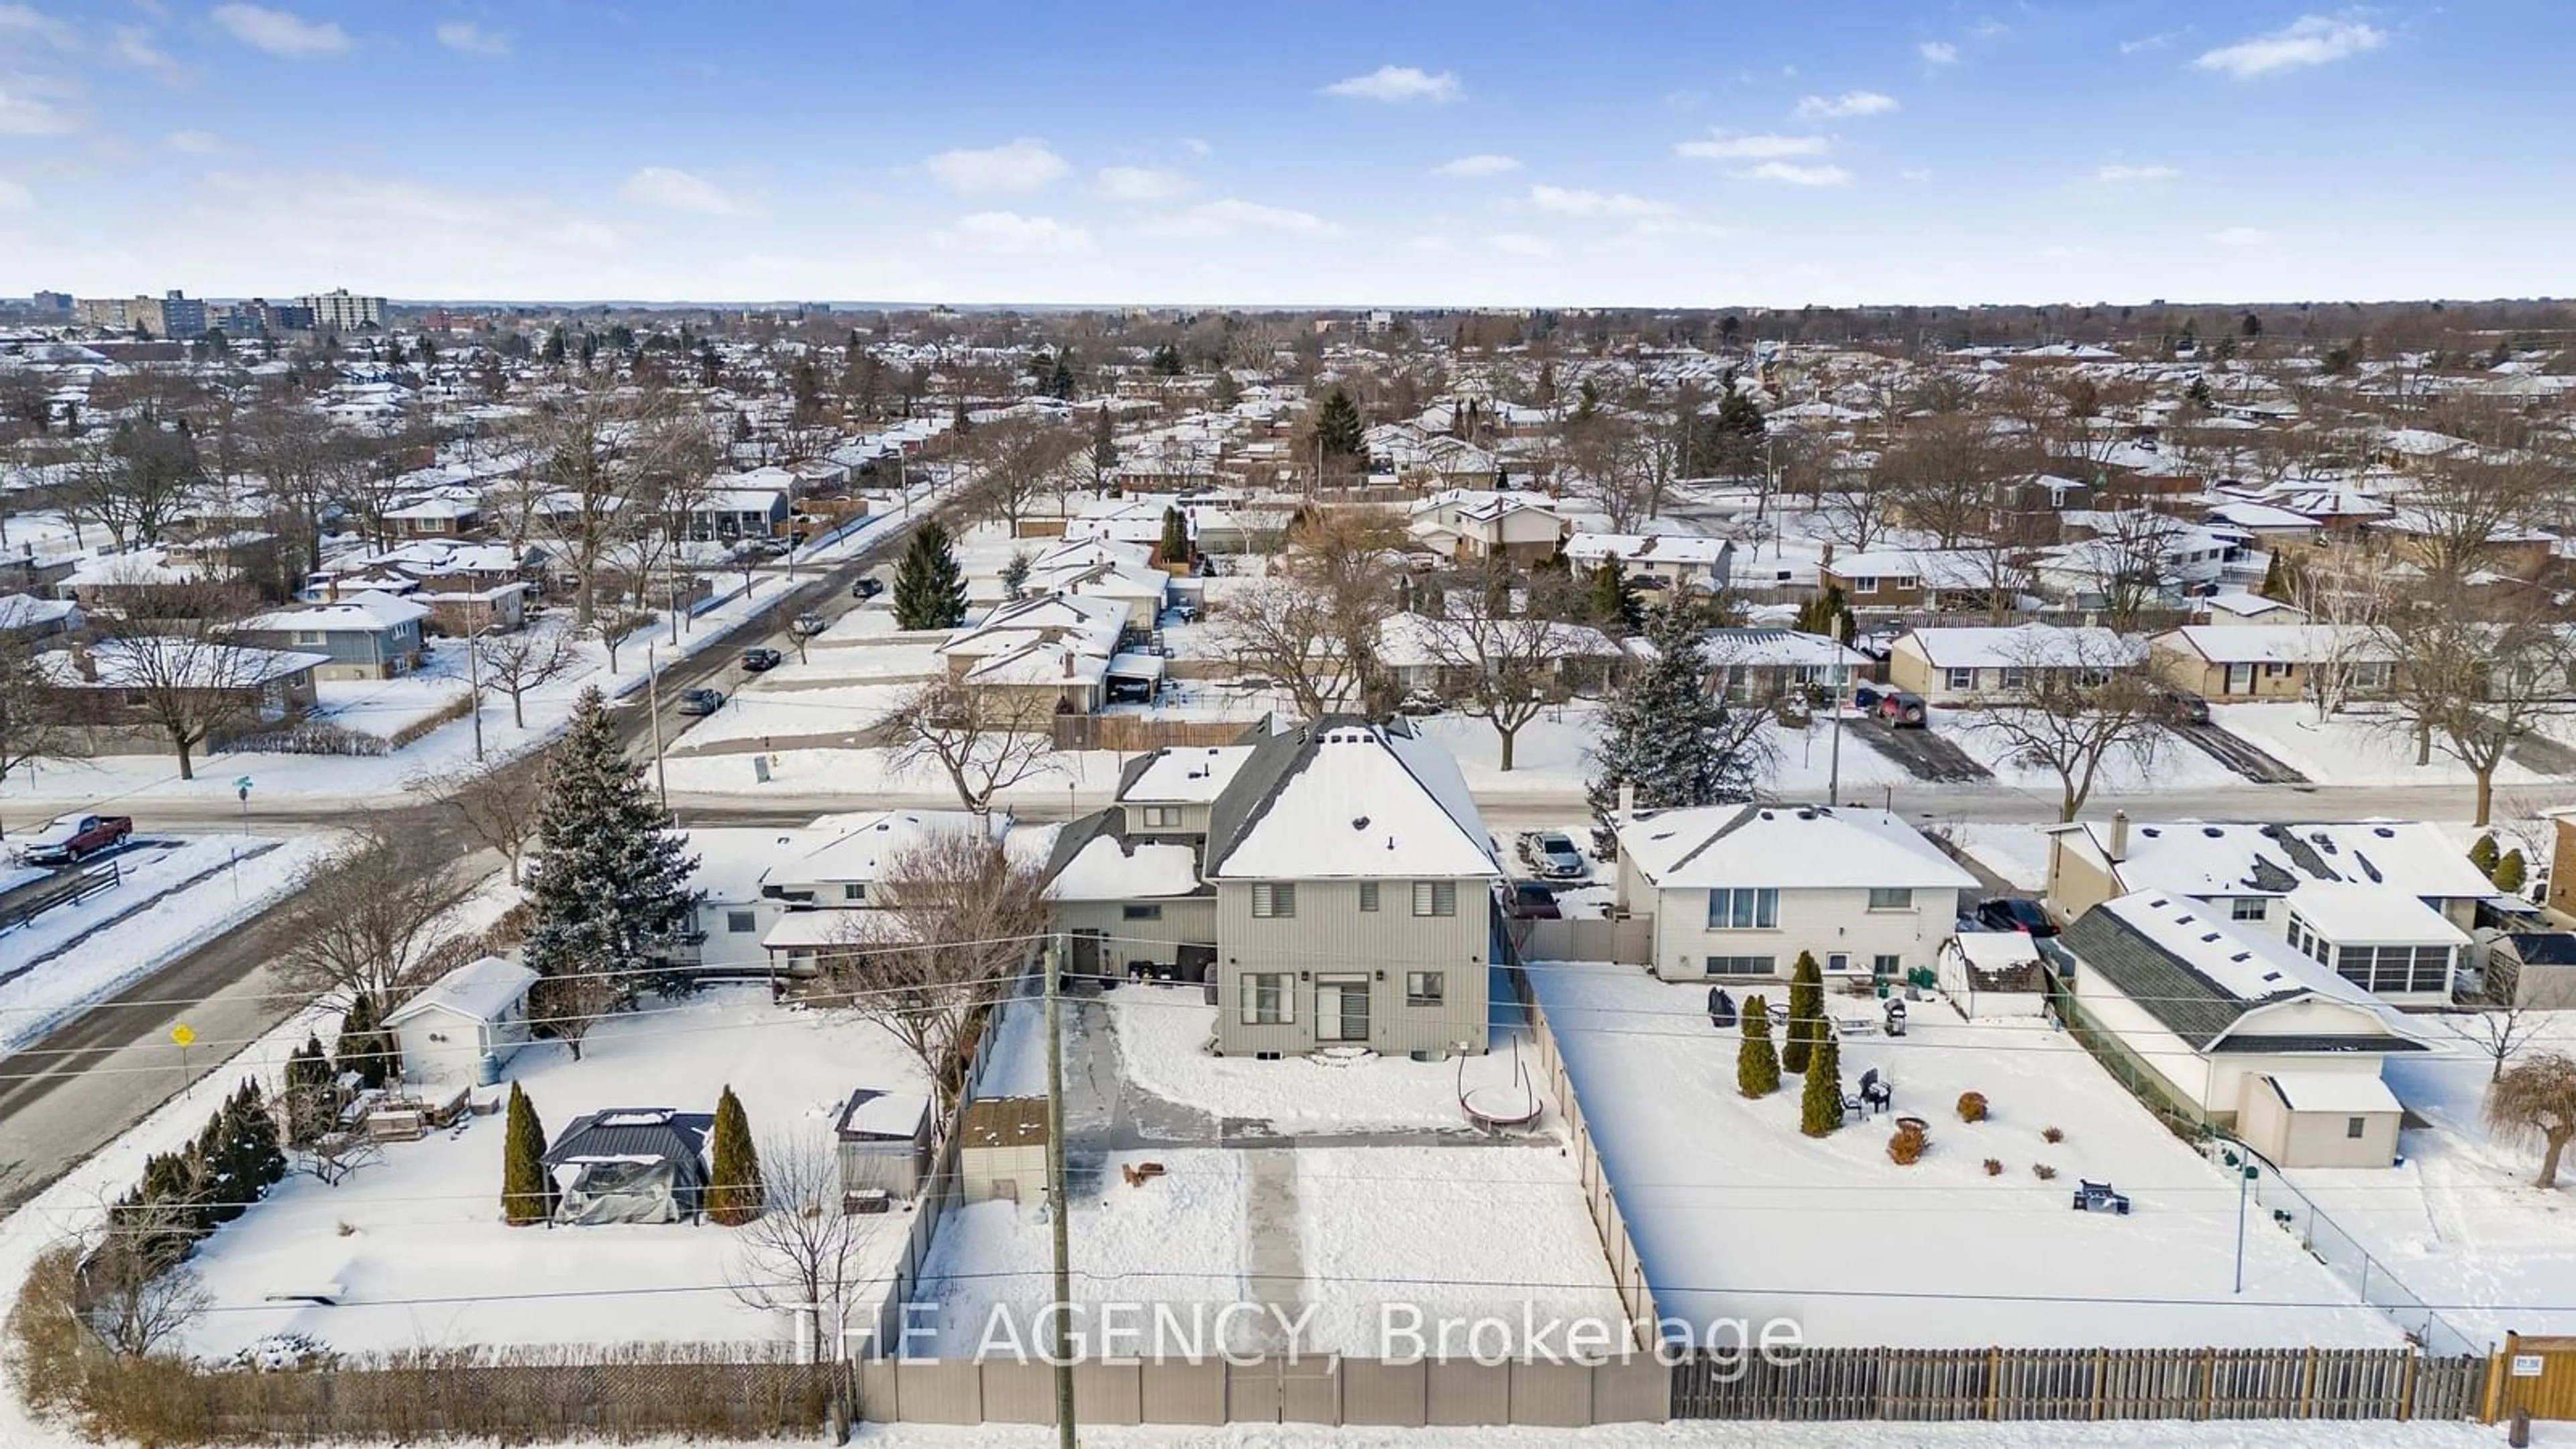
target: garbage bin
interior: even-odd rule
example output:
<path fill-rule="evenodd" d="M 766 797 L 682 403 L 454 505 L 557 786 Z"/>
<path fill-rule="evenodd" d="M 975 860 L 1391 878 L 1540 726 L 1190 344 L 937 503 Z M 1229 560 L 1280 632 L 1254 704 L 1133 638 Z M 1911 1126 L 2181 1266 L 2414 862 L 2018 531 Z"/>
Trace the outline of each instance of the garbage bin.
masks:
<path fill-rule="evenodd" d="M 477 1084 L 483 1086 L 497 1085 L 501 1076 L 501 1063 L 496 1054 L 486 1053 L 478 1059 L 476 1075 Z"/>

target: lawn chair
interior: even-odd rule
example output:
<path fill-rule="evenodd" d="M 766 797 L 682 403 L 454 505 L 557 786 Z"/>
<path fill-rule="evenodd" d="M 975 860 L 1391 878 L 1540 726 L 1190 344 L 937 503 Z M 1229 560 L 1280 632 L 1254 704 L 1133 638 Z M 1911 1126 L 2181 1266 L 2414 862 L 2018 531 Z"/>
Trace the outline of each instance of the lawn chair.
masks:
<path fill-rule="evenodd" d="M 1860 1084 L 1860 1098 L 1865 1108 L 1881 1112 L 1892 1110 L 1893 1087 L 1892 1080 L 1883 1078 L 1877 1068 L 1871 1068 L 1864 1072 Z"/>
<path fill-rule="evenodd" d="M 2111 1184 L 2081 1180 L 2073 1195 L 2072 1206 L 2074 1211 L 2093 1212 L 2108 1211 L 2116 1215 L 2128 1215 L 2130 1211 L 2130 1198 L 2116 1192 Z"/>
<path fill-rule="evenodd" d="M 1884 1003 L 1884 1023 L 1886 1035 L 1890 1037 L 1903 1037 L 1907 1032 L 1907 1009 L 1903 1000 L 1891 998 Z"/>

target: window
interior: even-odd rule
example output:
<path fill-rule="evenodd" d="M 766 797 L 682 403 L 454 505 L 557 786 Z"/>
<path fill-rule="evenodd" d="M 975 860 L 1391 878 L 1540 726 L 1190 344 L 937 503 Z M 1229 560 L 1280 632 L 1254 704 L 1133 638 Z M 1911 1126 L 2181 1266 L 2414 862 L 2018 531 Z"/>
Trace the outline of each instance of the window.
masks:
<path fill-rule="evenodd" d="M 2347 1118 L 2346 1135 L 2348 1139 L 2357 1140 L 2361 1139 L 2365 1136 L 2366 1126 L 2366 1118 L 2359 1116 L 2353 1116 Z"/>
<path fill-rule="evenodd" d="M 1875 954 L 1872 959 L 1872 972 L 1874 977 L 1889 978 L 1903 974 L 1903 965 L 1899 954 Z"/>
<path fill-rule="evenodd" d="M 757 929 L 757 914 L 751 910 L 729 910 L 727 914 L 727 929 L 729 933 L 750 933 Z"/>
<path fill-rule="evenodd" d="M 1445 973 L 1437 971 L 1414 971 L 1407 973 L 1405 979 L 1406 1005 L 1410 1007 L 1427 1007 L 1443 1005 Z"/>
<path fill-rule="evenodd" d="M 1777 926 L 1778 890 L 1773 888 L 1716 888 L 1709 891 L 1707 924 L 1709 929 L 1771 929 Z"/>
<path fill-rule="evenodd" d="M 1859 594 L 1873 594 L 1879 591 L 1879 578 L 1865 576 L 1856 578 L 1852 582 L 1852 592 Z"/>
<path fill-rule="evenodd" d="M 294 644 L 300 646 L 323 646 L 326 642 L 326 637 L 323 631 L 313 630 L 296 630 L 293 636 Z"/>
<path fill-rule="evenodd" d="M 1241 979 L 1241 1019 L 1244 1024 L 1261 1025 L 1286 1025 L 1294 1022 L 1294 1001 L 1290 977 L 1285 973 L 1244 973 Z"/>
<path fill-rule="evenodd" d="M 2440 992 L 2449 988 L 2451 948 L 2444 946 L 2344 946 L 2336 951 L 2332 962 L 2338 975 L 2375 993 Z"/>
<path fill-rule="evenodd" d="M 2267 901 L 2260 897 L 2236 897 L 2230 901 L 2230 918 L 2234 921 L 2264 921 L 2267 914 Z"/>
<path fill-rule="evenodd" d="M 1252 915 L 1256 918 L 1293 918 L 1296 913 L 1295 887 L 1293 883 L 1278 883 L 1260 882 L 1252 886 Z"/>
<path fill-rule="evenodd" d="M 2028 681 L 2028 670 L 2018 667 L 2006 667 L 2002 672 L 2001 684 L 2004 688 L 2016 690 L 2025 687 Z"/>
<path fill-rule="evenodd" d="M 1824 970 L 1829 974 L 1844 974 L 1850 971 L 1850 958 L 1848 953 L 1836 952 L 1828 954 Z"/>
<path fill-rule="evenodd" d="M 1160 904 L 1124 904 L 1122 908 L 1122 919 L 1130 921 L 1159 921 L 1162 917 L 1162 908 Z"/>
<path fill-rule="evenodd" d="M 1968 691 L 1975 688 L 1975 670 L 1971 668 L 1950 668 L 1945 671 L 1945 688 L 1954 691 Z"/>
<path fill-rule="evenodd" d="M 862 882 L 843 883 L 842 894 L 844 901 L 863 902 L 866 898 L 866 884 Z"/>
<path fill-rule="evenodd" d="M 1894 588 L 1900 591 L 1911 591 L 1920 587 L 1920 580 L 1918 576 L 1896 576 L 1892 581 Z"/>
<path fill-rule="evenodd" d="M 1412 912 L 1416 917 L 1450 917 L 1456 915 L 1456 890 L 1454 882 L 1444 881 L 1414 882 Z"/>
<path fill-rule="evenodd" d="M 2291 664 L 2280 662 L 2265 662 L 2262 667 L 2263 676 L 2267 678 L 2282 678 L 2289 675 L 2291 668 Z"/>
<path fill-rule="evenodd" d="M 1739 955 L 1735 956 L 1709 956 L 1705 958 L 1705 973 L 1712 976 L 1776 976 L 1776 956 Z"/>
<path fill-rule="evenodd" d="M 1182 825 L 1182 813 L 1180 807 L 1168 805 L 1147 805 L 1140 811 L 1143 829 L 1176 829 Z"/>
<path fill-rule="evenodd" d="M 1377 882 L 1360 882 L 1358 889 L 1358 909 L 1363 912 L 1376 912 L 1380 909 L 1379 886 Z"/>
<path fill-rule="evenodd" d="M 1874 911 L 1912 910 L 1913 905 L 1912 888 L 1873 888 L 1869 890 L 1868 909 Z"/>
<path fill-rule="evenodd" d="M 2407 989 L 2418 992 L 2440 992 L 2449 990 L 2451 948 L 2446 946 L 2419 946 L 2414 948 L 2412 969 Z"/>

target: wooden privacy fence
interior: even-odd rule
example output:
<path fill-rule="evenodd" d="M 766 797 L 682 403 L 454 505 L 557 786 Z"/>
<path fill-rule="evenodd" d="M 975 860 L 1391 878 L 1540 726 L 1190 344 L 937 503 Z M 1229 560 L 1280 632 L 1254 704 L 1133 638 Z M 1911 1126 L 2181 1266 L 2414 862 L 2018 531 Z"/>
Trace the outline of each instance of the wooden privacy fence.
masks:
<path fill-rule="evenodd" d="M 2480 1418 L 2492 1422 L 2525 1412 L 2535 1419 L 2576 1419 L 2576 1336 L 2541 1337 L 2508 1333 L 2502 1350 L 2496 1355 L 2496 1371 L 2487 1381 Z"/>
<path fill-rule="evenodd" d="M 1771 1361 L 1760 1356 L 1699 1356 L 1674 1368 L 1671 1413 L 1675 1419 L 1973 1421 L 2155 1419 L 2462 1419 L 2476 1415 L 2489 1368 L 2487 1357 L 2427 1358 L 2405 1349 L 1845 1349 L 1808 1349 L 1793 1361 Z"/>
<path fill-rule="evenodd" d="M 1136 715 L 1093 715 L 1059 714 L 1053 720 L 1054 745 L 1059 750 L 1106 750 L 1135 754 L 1165 747 L 1193 747 L 1228 745 L 1237 742 L 1254 723 L 1249 720 L 1219 721 L 1169 719 Z"/>

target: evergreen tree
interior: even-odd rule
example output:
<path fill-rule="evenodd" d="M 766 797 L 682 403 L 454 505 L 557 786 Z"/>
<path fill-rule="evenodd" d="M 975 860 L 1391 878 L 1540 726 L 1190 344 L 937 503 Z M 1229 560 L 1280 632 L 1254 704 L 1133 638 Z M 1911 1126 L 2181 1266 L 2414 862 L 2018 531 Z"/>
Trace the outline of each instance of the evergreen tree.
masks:
<path fill-rule="evenodd" d="M 2189 401 L 2204 409 L 2212 404 L 2213 396 L 2207 380 L 2205 376 L 2195 376 L 2186 390 L 2186 395 Z"/>
<path fill-rule="evenodd" d="M 2494 835 L 2482 834 L 2473 844 L 2468 853 L 2468 860 L 2492 880 L 2501 858 L 2500 848 Z"/>
<path fill-rule="evenodd" d="M 1708 461 L 1730 476 L 1741 476 L 1757 469 L 1768 424 L 1762 411 L 1750 398 L 1737 390 L 1730 373 L 1709 428 L 1714 454 Z"/>
<path fill-rule="evenodd" d="M 1662 810 L 1751 800 L 1762 762 L 1759 713 L 1738 717 L 1708 687 L 1696 613 L 1680 604 L 1661 606 L 1648 616 L 1646 637 L 1654 656 L 1605 699 L 1599 716 L 1598 741 L 1591 754 L 1594 772 L 1587 786 L 1587 803 L 1606 828 L 1617 808 L 1621 785 L 1632 785 L 1638 809 Z"/>
<path fill-rule="evenodd" d="M 1216 371 L 1209 393 L 1209 403 L 1217 410 L 1231 410 L 1242 401 L 1242 387 L 1229 369 L 1221 368 Z"/>
<path fill-rule="evenodd" d="M 542 1159 L 547 1147 L 546 1133 L 533 1105 L 519 1085 L 513 1082 L 508 1103 L 505 1130 L 502 1205 L 505 1221 L 514 1227 L 544 1222 L 551 1212 L 553 1192 Z"/>
<path fill-rule="evenodd" d="M 1114 422 L 1110 409 L 1104 405 L 1095 409 L 1090 456 L 1096 487 L 1104 485 L 1116 466 L 1119 456 L 1114 436 Z"/>
<path fill-rule="evenodd" d="M 390 1035 L 382 1029 L 378 1007 L 371 993 L 357 993 L 344 1017 L 333 1051 L 338 1074 L 356 1073 L 365 1089 L 382 1088 L 396 1069 Z"/>
<path fill-rule="evenodd" d="M 1315 428 L 1315 443 L 1326 458 L 1356 459 L 1365 455 L 1364 425 L 1356 405 L 1344 389 L 1337 385 L 1326 396 L 1318 410 Z"/>
<path fill-rule="evenodd" d="M 605 1006 L 630 1000 L 635 983 L 661 960 L 672 935 L 687 923 L 695 899 L 685 885 L 694 866 L 668 810 L 643 781 L 643 764 L 628 760 L 608 720 L 602 695 L 594 686 L 580 695 L 573 719 L 549 758 L 528 873 L 530 920 L 522 961 L 541 978 L 539 1014 L 578 1054 L 582 1030 Z"/>
<path fill-rule="evenodd" d="M 1854 631 L 1847 598 L 1839 585 L 1828 585 L 1823 591 L 1800 604 L 1795 627 L 1804 632 L 1821 635 L 1849 643 Z"/>
<path fill-rule="evenodd" d="M 2262 332 L 2262 323 L 2260 317 L 2254 312 L 2249 310 L 2242 315 L 2241 332 L 2244 337 L 2250 339 L 2259 337 Z"/>
<path fill-rule="evenodd" d="M 2258 596 L 2286 602 L 2287 583 L 2281 554 L 2275 552 L 2270 556 L 2265 573 L 2257 590 Z"/>
<path fill-rule="evenodd" d="M 963 439 L 973 430 L 973 423 L 964 399 L 960 397 L 952 406 L 951 431 L 955 438 Z"/>
<path fill-rule="evenodd" d="M 1572 415 L 1575 422 L 1588 422 L 1597 417 L 1600 411 L 1601 395 L 1599 387 L 1595 381 L 1587 377 L 1582 381 L 1578 393 L 1577 405 Z"/>
<path fill-rule="evenodd" d="M 1032 565 L 1030 558 L 1025 551 L 1015 551 L 1000 573 L 999 580 L 1008 598 L 1018 599 L 1024 591 Z"/>
<path fill-rule="evenodd" d="M 288 1141 L 296 1147 L 309 1147 L 331 1128 L 335 1113 L 334 1073 L 317 1033 L 291 1055 L 284 1067 Z"/>
<path fill-rule="evenodd" d="M 1762 995 L 1748 997 L 1742 1012 L 1738 1070 L 1739 1092 L 1746 1098 L 1762 1098 L 1777 1090 L 1781 1079 L 1781 1064 L 1771 1039 L 1767 1000 Z"/>
<path fill-rule="evenodd" d="M 908 630 L 949 629 L 963 623 L 966 589 L 945 526 L 934 517 L 917 528 L 898 567 L 894 591 L 894 608 L 898 628 Z"/>
<path fill-rule="evenodd" d="M 1605 560 L 1591 572 L 1589 588 L 1589 612 L 1596 626 L 1613 633 L 1633 633 L 1644 623 L 1644 612 L 1637 592 L 1616 562 Z"/>
<path fill-rule="evenodd" d="M 728 1083 L 721 1091 L 713 1122 L 710 1177 L 704 1200 L 707 1219 L 722 1226 L 740 1226 L 758 1217 L 763 1205 L 763 1187 L 758 1157 L 743 1107 Z"/>
<path fill-rule="evenodd" d="M 285 1176 L 286 1162 L 275 1117 L 256 1080 L 246 1080 L 226 1107 L 232 1116 L 227 1135 L 230 1164 L 240 1203 L 255 1202 Z"/>
<path fill-rule="evenodd" d="M 566 338 L 563 327 L 559 324 L 549 332 L 541 353 L 541 360 L 548 365 L 561 365 L 567 358 Z"/>
<path fill-rule="evenodd" d="M 1845 1114 L 1844 1099 L 1839 1072 L 1838 1043 L 1827 1035 L 1815 1048 L 1813 1059 L 1806 1074 L 1801 1101 L 1801 1132 L 1808 1136 L 1819 1138 L 1830 1135 L 1843 1124 Z"/>
<path fill-rule="evenodd" d="M 1185 372 L 1185 363 L 1179 350 L 1174 344 L 1166 343 L 1156 349 L 1152 356 L 1152 369 L 1156 374 L 1167 377 L 1178 377 Z"/>
<path fill-rule="evenodd" d="M 1821 972 L 1811 952 L 1802 951 L 1795 964 L 1791 983 L 1787 1035 L 1782 1054 L 1782 1065 L 1786 1071 L 1804 1073 L 1810 1069 L 1816 1045 L 1826 1038 Z"/>
<path fill-rule="evenodd" d="M 2523 851 L 2517 847 L 2506 852 L 2498 862 L 2491 877 L 2492 882 L 2497 890 L 2508 893 L 2519 893 L 2525 884 L 2528 872 L 2528 864 Z"/>
<path fill-rule="evenodd" d="M 1157 547 L 1156 562 L 1167 565 L 1186 565 L 1191 556 L 1186 520 L 1176 507 L 1167 507 L 1163 515 L 1161 537 Z"/>
<path fill-rule="evenodd" d="M 1071 400 L 1077 392 L 1076 380 L 1065 354 L 1060 351 L 1055 358 L 1047 380 L 1047 390 L 1050 396 L 1062 400 Z"/>

